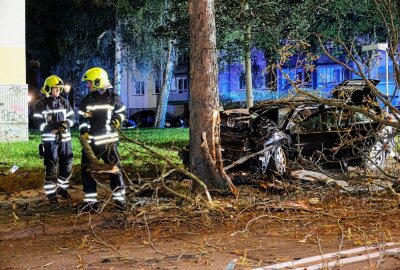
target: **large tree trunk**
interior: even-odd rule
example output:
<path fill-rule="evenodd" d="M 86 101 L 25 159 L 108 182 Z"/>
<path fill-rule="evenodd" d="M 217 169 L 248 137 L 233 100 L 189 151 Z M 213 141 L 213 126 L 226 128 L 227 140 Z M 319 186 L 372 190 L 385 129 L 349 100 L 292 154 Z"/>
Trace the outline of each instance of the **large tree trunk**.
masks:
<path fill-rule="evenodd" d="M 173 72 L 175 61 L 175 49 L 171 40 L 169 43 L 167 61 L 165 68 L 161 92 L 159 98 L 159 103 L 157 109 L 155 123 L 155 127 L 160 128 L 165 128 L 165 121 L 168 102 L 169 97 Z"/>
<path fill-rule="evenodd" d="M 218 90 L 218 71 L 217 67 L 215 26 L 214 7 L 214 0 L 189 0 L 190 44 L 190 154 L 190 170 L 205 182 L 208 187 L 223 190 L 230 186 L 232 191 L 236 194 L 236 190 L 223 169 L 219 132 L 219 114 L 218 109 L 219 105 Z"/>

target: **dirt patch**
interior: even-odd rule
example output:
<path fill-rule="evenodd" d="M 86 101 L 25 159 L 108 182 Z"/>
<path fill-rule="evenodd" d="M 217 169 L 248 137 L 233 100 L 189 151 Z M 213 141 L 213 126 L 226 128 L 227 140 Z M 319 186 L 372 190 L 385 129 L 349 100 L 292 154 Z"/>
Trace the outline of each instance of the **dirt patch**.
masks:
<path fill-rule="evenodd" d="M 290 261 L 315 255 L 371 245 L 377 243 L 400 242 L 400 212 L 397 199 L 389 194 L 379 195 L 374 194 L 354 196 L 342 194 L 337 190 L 321 186 L 303 187 L 302 191 L 297 187 L 288 188 L 289 191 L 274 191 L 269 185 L 240 187 L 240 198 L 212 196 L 224 206 L 224 211 L 212 213 L 172 198 L 143 197 L 134 199 L 135 207 L 132 212 L 116 213 L 113 205 L 107 205 L 102 213 L 78 215 L 76 207 L 83 198 L 82 186 L 74 185 L 70 191 L 72 198 L 70 207 L 67 201 L 62 201 L 60 207 L 53 207 L 48 204 L 41 189 L 18 192 L 0 195 L 0 269 L 194 269 L 225 269 L 229 264 L 236 269 L 250 269 L 276 263 Z M 399 261 L 392 256 L 388 256 L 342 269 L 400 269 Z M 109 190 L 99 188 L 100 197 L 105 200 L 109 197 Z M 374 268 L 379 260 L 379 267 Z"/>
<path fill-rule="evenodd" d="M 20 170 L 13 174 L 8 174 L 0 176 L 0 192 L 8 193 L 16 191 L 29 189 L 36 188 L 40 188 L 43 184 L 44 172 L 39 170 L 37 171 L 26 171 Z"/>
<path fill-rule="evenodd" d="M 168 219 L 147 217 L 127 216 L 106 211 L 105 214 L 76 217 L 76 213 L 48 211 L 46 218 L 24 220 L 25 226 L 9 239 L 0 241 L 0 259 L 3 269 L 26 269 L 28 265 L 32 269 L 196 269 L 225 269 L 229 263 L 235 265 L 235 269 L 251 269 L 262 266 L 316 255 L 360 246 L 352 237 L 341 241 L 341 235 L 331 223 L 304 224 L 296 221 L 296 215 L 276 216 L 272 218 L 260 219 L 244 232 L 248 215 L 239 221 L 235 217 L 224 219 L 217 223 L 205 225 L 201 218 L 196 218 L 189 221 L 179 218 L 179 213 L 170 213 Z M 381 262 L 381 269 L 398 269 L 399 265 L 397 261 Z M 360 268 L 341 268 L 344 269 L 375 269 L 361 265 Z"/>
<path fill-rule="evenodd" d="M 43 186 L 45 175 L 44 169 L 31 170 L 27 170 L 19 169 L 13 174 L 8 173 L 0 173 L 0 193 L 11 193 L 24 190 L 41 188 Z M 150 178 L 152 179 L 157 177 L 161 174 L 160 168 L 153 166 L 149 166 L 140 168 L 140 176 L 136 173 L 139 171 L 137 168 L 127 166 L 123 168 L 124 170 L 124 174 L 128 177 L 133 181 L 137 181 L 137 177 L 144 178 Z M 73 165 L 73 174 L 69 181 L 73 185 L 77 185 L 81 184 L 81 165 Z M 108 179 L 108 175 L 96 175 L 99 179 L 101 178 Z"/>

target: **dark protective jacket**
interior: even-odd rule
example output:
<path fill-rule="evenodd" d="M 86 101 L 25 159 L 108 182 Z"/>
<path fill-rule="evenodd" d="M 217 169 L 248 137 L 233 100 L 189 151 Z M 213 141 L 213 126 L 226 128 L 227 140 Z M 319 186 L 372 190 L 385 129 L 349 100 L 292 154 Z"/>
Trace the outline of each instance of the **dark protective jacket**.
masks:
<path fill-rule="evenodd" d="M 89 133 L 89 142 L 93 142 L 97 145 L 101 145 L 118 141 L 118 134 L 111 124 L 112 120 L 116 119 L 121 123 L 125 120 L 126 108 L 118 95 L 108 90 L 102 90 L 106 92 L 95 91 L 91 92 L 82 99 L 79 111 L 79 126 L 80 134 Z"/>
<path fill-rule="evenodd" d="M 74 124 L 74 112 L 69 103 L 66 99 L 60 96 L 56 97 L 50 96 L 40 99 L 35 106 L 34 113 L 33 117 L 35 126 L 40 129 L 42 136 L 42 141 L 44 142 L 48 141 L 52 142 L 57 140 L 57 135 L 50 132 L 53 130 L 58 130 L 60 126 L 60 122 L 65 121 L 67 124 L 68 128 L 65 132 L 60 134 L 61 136 L 59 139 L 63 142 L 71 140 L 71 136 L 70 129 Z"/>

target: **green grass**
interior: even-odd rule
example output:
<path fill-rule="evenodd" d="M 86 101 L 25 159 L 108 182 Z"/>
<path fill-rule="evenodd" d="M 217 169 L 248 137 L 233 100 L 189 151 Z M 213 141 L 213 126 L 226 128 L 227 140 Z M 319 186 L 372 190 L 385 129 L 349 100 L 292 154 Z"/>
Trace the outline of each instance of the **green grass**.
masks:
<path fill-rule="evenodd" d="M 170 158 L 175 162 L 179 164 L 180 162 L 177 149 L 171 146 L 175 146 L 180 148 L 188 144 L 189 136 L 188 129 L 177 128 L 165 129 L 155 129 L 150 128 L 146 129 L 142 129 L 124 130 L 124 133 L 130 138 L 138 140 L 152 147 L 156 151 Z M 39 132 L 30 130 L 29 142 L 0 143 L 0 172 L 7 172 L 14 164 L 18 166 L 23 170 L 31 170 L 43 168 L 43 159 L 40 159 L 38 153 L 38 146 L 41 140 Z M 161 167 L 164 163 L 150 156 L 140 147 L 131 143 L 121 141 L 119 147 L 124 166 L 133 166 L 134 170 L 141 169 L 146 170 L 153 166 Z M 79 165 L 81 160 L 81 148 L 78 137 L 79 135 L 77 131 L 73 131 L 72 138 L 72 145 L 74 156 L 74 165 Z"/>

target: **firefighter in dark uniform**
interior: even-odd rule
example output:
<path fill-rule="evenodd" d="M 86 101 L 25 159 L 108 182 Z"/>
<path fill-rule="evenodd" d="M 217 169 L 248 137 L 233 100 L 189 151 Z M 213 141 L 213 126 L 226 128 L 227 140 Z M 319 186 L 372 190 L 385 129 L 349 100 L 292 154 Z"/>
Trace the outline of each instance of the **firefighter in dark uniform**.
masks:
<path fill-rule="evenodd" d="M 117 148 L 118 134 L 116 130 L 125 119 L 126 109 L 119 96 L 110 90 L 111 86 L 107 73 L 103 68 L 95 67 L 86 71 L 81 81 L 87 81 L 87 86 L 90 90 L 89 94 L 82 99 L 79 109 L 79 129 L 82 136 L 87 139 L 96 157 L 103 160 L 107 164 L 111 164 L 120 167 L 120 162 Z M 82 151 L 82 175 L 83 189 L 85 193 L 84 202 L 82 211 L 98 211 L 98 201 L 96 187 L 97 184 L 90 171 L 89 167 L 89 159 L 84 151 Z M 121 210 L 125 210 L 125 185 L 120 171 L 115 174 L 110 174 L 110 185 L 114 203 L 117 209 Z"/>
<path fill-rule="evenodd" d="M 58 204 L 57 194 L 61 195 L 64 199 L 68 198 L 69 179 L 72 173 L 73 152 L 72 152 L 70 128 L 74 123 L 74 112 L 66 99 L 59 95 L 63 89 L 63 82 L 58 76 L 52 75 L 45 80 L 42 92 L 46 96 L 38 101 L 34 109 L 34 113 L 33 117 L 35 126 L 40 129 L 41 133 L 42 142 L 39 148 L 40 155 L 44 158 L 45 172 L 45 178 L 44 187 L 45 193 L 51 203 Z"/>

